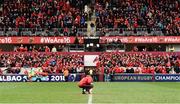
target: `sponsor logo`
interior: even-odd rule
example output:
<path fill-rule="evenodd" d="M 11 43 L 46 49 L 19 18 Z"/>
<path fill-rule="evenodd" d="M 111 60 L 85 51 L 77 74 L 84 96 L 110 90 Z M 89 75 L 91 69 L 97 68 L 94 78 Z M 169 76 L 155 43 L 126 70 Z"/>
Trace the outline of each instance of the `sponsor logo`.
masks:
<path fill-rule="evenodd" d="M 23 77 L 21 76 L 12 76 L 9 75 L 5 76 L 0 76 L 0 82 L 19 82 L 23 81 Z"/>

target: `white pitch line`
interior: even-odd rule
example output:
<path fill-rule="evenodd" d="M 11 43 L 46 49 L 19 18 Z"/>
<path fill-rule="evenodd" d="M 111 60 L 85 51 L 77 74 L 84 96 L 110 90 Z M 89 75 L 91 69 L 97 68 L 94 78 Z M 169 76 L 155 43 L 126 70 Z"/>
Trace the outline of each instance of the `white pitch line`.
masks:
<path fill-rule="evenodd" d="M 92 104 L 92 94 L 89 94 L 88 97 L 88 104 Z"/>

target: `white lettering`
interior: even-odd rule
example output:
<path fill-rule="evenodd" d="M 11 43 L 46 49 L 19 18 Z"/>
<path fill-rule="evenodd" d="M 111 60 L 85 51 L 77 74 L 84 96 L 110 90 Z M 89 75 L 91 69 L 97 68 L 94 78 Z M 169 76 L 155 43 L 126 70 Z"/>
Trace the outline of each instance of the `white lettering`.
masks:
<path fill-rule="evenodd" d="M 180 42 L 180 38 L 174 37 L 165 37 L 164 41 L 165 39 L 165 42 Z"/>
<path fill-rule="evenodd" d="M 70 37 L 62 38 L 56 38 L 58 37 L 52 38 L 48 37 L 45 37 L 41 38 L 40 42 L 43 43 L 70 43 L 71 42 Z"/>
<path fill-rule="evenodd" d="M 22 79 L 22 77 L 21 76 L 17 76 L 16 79 L 17 81 L 21 81 Z"/>
<path fill-rule="evenodd" d="M 14 76 L 13 75 L 11 81 L 16 81 L 16 77 Z"/>
<path fill-rule="evenodd" d="M 142 37 L 137 37 L 137 39 L 136 37 L 134 41 L 136 42 L 145 43 L 149 43 L 147 42 L 151 43 L 154 42 L 158 42 L 158 39 L 156 37 L 152 38 L 147 38 L 149 37 L 145 38 L 147 37 L 141 38 Z"/>
<path fill-rule="evenodd" d="M 21 76 L 0 76 L 0 82 L 9 82 L 10 81 L 19 82 L 23 79 L 22 78 Z"/>
<path fill-rule="evenodd" d="M 11 81 L 11 76 L 7 76 L 6 79 L 7 81 Z"/>
<path fill-rule="evenodd" d="M 169 81 L 173 80 L 171 81 L 175 80 L 174 81 L 180 80 L 180 76 L 155 76 L 155 80 L 171 80 Z"/>
<path fill-rule="evenodd" d="M 3 38 L 0 38 L 0 43 L 12 43 L 12 41 L 11 37 L 7 37 Z"/>

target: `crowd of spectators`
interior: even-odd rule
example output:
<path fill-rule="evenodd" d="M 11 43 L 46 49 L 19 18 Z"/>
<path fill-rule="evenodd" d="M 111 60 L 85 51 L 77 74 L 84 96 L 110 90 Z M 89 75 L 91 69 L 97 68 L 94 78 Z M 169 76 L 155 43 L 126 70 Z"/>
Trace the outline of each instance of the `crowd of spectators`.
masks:
<path fill-rule="evenodd" d="M 57 73 L 55 74 L 61 73 L 64 71 L 62 70 L 67 70 L 71 73 L 74 73 L 81 72 L 83 69 L 84 64 L 83 57 L 82 55 L 73 54 L 69 55 L 67 54 L 65 55 L 52 53 L 48 54 L 40 53 L 23 53 L 9 54 L 1 53 L 0 56 L 0 67 L 3 68 L 5 67 L 7 69 L 3 70 L 10 74 L 18 74 L 21 72 L 21 68 L 36 68 L 41 67 L 43 71 L 48 73 L 50 74 Z M 1 71 L 2 73 L 2 70 Z"/>
<path fill-rule="evenodd" d="M 108 27 L 109 28 L 126 28 L 129 30 L 135 30 L 138 28 L 147 28 L 148 33 L 149 32 L 153 31 L 152 28 L 159 28 L 164 34 L 169 35 L 179 35 L 180 31 L 180 1 L 178 0 L 117 0 L 113 2 L 115 0 L 109 0 L 111 1 L 105 0 L 99 0 L 99 3 L 96 4 L 96 9 L 95 7 L 96 13 L 96 18 L 97 16 L 96 23 L 98 28 Z"/>
<path fill-rule="evenodd" d="M 87 1 L 89 0 L 3 0 L 3 2 L 0 13 L 0 28 L 48 28 L 72 28 L 72 26 L 80 27 L 84 27 L 86 26 L 86 22 L 88 18 L 88 14 L 85 12 L 84 11 L 84 6 L 87 5 Z"/>
<path fill-rule="evenodd" d="M 68 52 L 68 50 L 66 46 L 64 45 L 59 45 L 50 47 L 46 45 L 42 46 L 31 45 L 29 46 L 19 45 L 21 46 L 14 46 L 14 50 L 12 51 L 17 52 Z"/>
<path fill-rule="evenodd" d="M 105 72 L 112 73 L 149 73 L 153 74 L 158 73 L 180 73 L 180 68 L 179 70 L 180 64 L 180 62 L 179 55 L 175 54 L 170 54 L 166 53 L 162 54 L 142 53 L 115 53 L 107 54 L 105 53 L 100 55 L 99 60 L 97 63 L 97 67 L 98 67 Z"/>
<path fill-rule="evenodd" d="M 97 68 L 92 71 L 97 74 L 101 74 L 106 73 L 104 74 L 124 73 L 142 73 L 151 74 L 162 73 L 164 74 L 169 73 L 173 74 L 178 73 L 180 73 L 180 62 L 179 55 L 175 53 L 123 53 L 114 52 L 112 53 L 104 53 L 100 54 L 99 59 L 98 57 L 93 61 L 96 62 Z M 1 53 L 0 56 L 0 74 L 2 74 L 4 70 L 5 72 L 11 74 L 17 74 L 22 73 L 22 68 L 42 68 L 43 72 L 45 72 L 49 74 L 54 74 L 63 73 L 65 69 L 67 71 L 70 73 L 74 73 L 83 72 L 84 68 L 84 55 L 72 54 L 48 53 L 44 53 L 32 52 L 30 53 Z M 4 69 L 2 71 L 2 68 L 6 68 Z"/>
<path fill-rule="evenodd" d="M 87 28 L 87 21 L 95 15 L 96 20 L 96 24 L 97 30 L 100 29 L 102 35 L 106 34 L 106 32 L 111 31 L 117 31 L 113 28 L 123 28 L 118 30 L 118 34 L 125 30 L 126 31 L 133 31 L 136 33 L 140 28 L 140 31 L 146 31 L 149 33 L 152 31 L 162 31 L 163 34 L 168 35 L 179 35 L 180 31 L 180 0 L 1 0 L 2 4 L 0 6 L 0 28 L 40 28 L 45 29 L 44 31 L 50 34 L 48 30 L 54 28 L 58 28 L 61 30 L 55 29 L 53 34 L 58 34 L 59 37 L 59 32 L 65 35 L 71 31 L 75 31 L 71 33 L 76 35 L 77 28 Z M 112 30 L 106 29 L 104 28 L 112 28 Z M 144 32 L 142 35 L 146 35 Z M 129 34 L 134 34 L 133 32 Z M 85 9 L 90 8 L 87 10 Z"/>

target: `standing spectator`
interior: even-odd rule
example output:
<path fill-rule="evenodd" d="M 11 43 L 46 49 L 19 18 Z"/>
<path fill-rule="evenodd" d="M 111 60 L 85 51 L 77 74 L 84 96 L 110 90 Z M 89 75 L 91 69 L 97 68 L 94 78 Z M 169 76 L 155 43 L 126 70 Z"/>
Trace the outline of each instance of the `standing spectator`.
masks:
<path fill-rule="evenodd" d="M 34 44 L 32 51 L 33 52 L 37 52 L 36 46 Z"/>
<path fill-rule="evenodd" d="M 33 48 L 31 45 L 29 48 L 30 53 L 31 51 L 32 53 Z"/>
<path fill-rule="evenodd" d="M 54 45 L 51 51 L 52 52 L 57 52 L 57 50 L 55 46 Z"/>
<path fill-rule="evenodd" d="M 22 44 L 21 45 L 19 49 L 19 52 L 24 52 L 24 48 Z"/>
<path fill-rule="evenodd" d="M 174 52 L 175 50 L 175 49 L 173 45 L 170 45 L 169 50 L 169 52 Z"/>
<path fill-rule="evenodd" d="M 41 45 L 38 49 L 38 52 L 43 52 Z"/>
<path fill-rule="evenodd" d="M 104 69 L 104 81 L 107 82 L 109 81 L 109 67 L 106 65 Z"/>
<path fill-rule="evenodd" d="M 25 52 L 29 51 L 28 50 L 27 46 L 25 46 L 24 51 Z"/>
<path fill-rule="evenodd" d="M 65 82 L 68 82 L 69 72 L 68 68 L 67 70 L 66 68 L 63 72 L 63 74 L 65 78 Z"/>
<path fill-rule="evenodd" d="M 14 52 L 18 52 L 18 46 L 14 46 Z"/>
<path fill-rule="evenodd" d="M 57 49 L 58 53 L 59 52 L 63 51 L 63 49 L 61 45 L 59 45 Z"/>
<path fill-rule="evenodd" d="M 50 52 L 50 48 L 47 46 L 45 46 L 45 52 Z"/>

